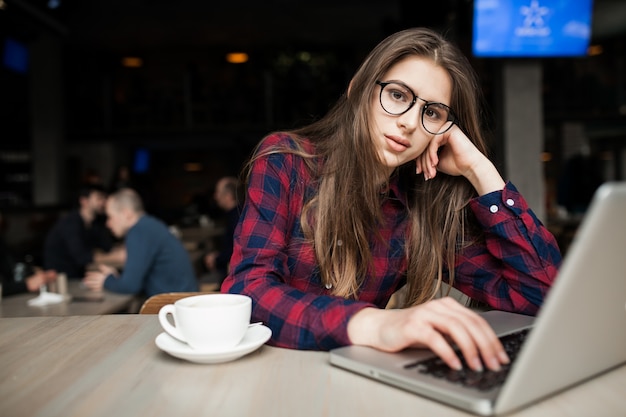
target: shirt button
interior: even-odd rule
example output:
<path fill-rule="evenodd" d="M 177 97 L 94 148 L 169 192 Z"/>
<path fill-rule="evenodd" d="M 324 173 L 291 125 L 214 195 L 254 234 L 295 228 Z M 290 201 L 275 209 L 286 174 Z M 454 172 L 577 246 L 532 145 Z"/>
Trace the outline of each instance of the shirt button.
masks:
<path fill-rule="evenodd" d="M 492 205 L 493 206 L 490 206 L 489 210 L 491 211 L 489 212 L 496 213 L 498 210 L 498 206 L 496 205 Z"/>
<path fill-rule="evenodd" d="M 332 288 L 332 284 L 331 283 L 327 283 L 326 285 L 325 283 L 325 288 L 329 290 Z"/>
<path fill-rule="evenodd" d="M 509 198 L 509 199 L 506 200 L 506 204 L 509 206 L 513 206 L 514 204 L 514 200 Z"/>

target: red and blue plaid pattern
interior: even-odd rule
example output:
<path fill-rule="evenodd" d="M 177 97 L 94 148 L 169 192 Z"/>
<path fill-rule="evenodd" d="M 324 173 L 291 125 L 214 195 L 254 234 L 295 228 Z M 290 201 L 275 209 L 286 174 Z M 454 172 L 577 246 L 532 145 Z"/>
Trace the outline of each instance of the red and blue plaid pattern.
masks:
<path fill-rule="evenodd" d="M 397 183 L 390 184 L 389 197 L 381 201 L 385 220 L 381 233 L 384 240 L 371 239 L 373 263 L 370 273 L 364 278 L 356 301 L 330 296 L 330 291 L 322 284 L 313 248 L 304 239 L 299 217 L 305 196 L 315 192 L 312 178 L 302 157 L 288 153 L 275 153 L 256 160 L 250 175 L 245 204 L 236 230 L 230 274 L 222 284 L 222 291 L 250 295 L 253 300 L 253 321 L 261 321 L 271 328 L 273 333 L 270 343 L 276 346 L 303 349 L 327 350 L 350 343 L 347 334 L 347 324 L 352 315 L 366 307 L 384 308 L 393 293 L 406 282 L 405 231 L 407 227 L 406 200 Z M 482 301 L 497 309 L 533 314 L 537 312 L 556 274 L 561 258 L 555 239 L 543 226 L 529 209 L 525 200 L 509 182 L 505 189 L 474 199 L 470 206 L 486 235 L 486 241 L 466 249 L 457 257 L 455 287 L 474 299 Z M 276 147 L 294 147 L 293 139 L 283 134 L 275 134 L 265 139 L 259 152 Z"/>

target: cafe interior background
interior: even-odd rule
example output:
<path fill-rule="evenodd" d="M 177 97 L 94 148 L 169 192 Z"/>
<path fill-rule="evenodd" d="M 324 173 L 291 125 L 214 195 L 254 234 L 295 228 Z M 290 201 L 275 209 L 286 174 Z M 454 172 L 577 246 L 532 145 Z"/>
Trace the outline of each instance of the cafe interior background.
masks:
<path fill-rule="evenodd" d="M 0 202 L 5 240 L 19 254 L 38 254 L 44 235 L 56 217 L 75 204 L 73 196 L 82 180 L 96 174 L 108 185 L 120 165 L 130 167 L 134 185 L 140 187 L 150 211 L 171 224 L 184 221 L 191 207 L 208 203 L 216 180 L 223 175 L 237 175 L 256 143 L 270 131 L 295 127 L 320 117 L 344 91 L 351 76 L 366 53 L 385 36 L 405 27 L 426 26 L 445 31 L 464 51 L 479 74 L 488 109 L 486 124 L 494 131 L 493 156 L 502 169 L 506 170 L 498 137 L 502 91 L 501 69 L 507 58 L 479 58 L 471 55 L 473 4 L 472 0 L 441 0 L 434 2 L 399 0 L 230 1 L 180 0 L 0 0 L 0 53 L 6 56 L 0 67 Z M 581 153 L 593 157 L 602 181 L 624 180 L 626 147 L 626 2 L 615 0 L 593 0 L 591 44 L 586 56 L 538 58 L 541 74 L 542 153 L 538 154 L 545 190 L 543 219 L 561 234 L 568 219 L 558 208 L 559 188 L 571 158 Z M 18 55 L 18 64 L 6 62 L 9 48 Z"/>

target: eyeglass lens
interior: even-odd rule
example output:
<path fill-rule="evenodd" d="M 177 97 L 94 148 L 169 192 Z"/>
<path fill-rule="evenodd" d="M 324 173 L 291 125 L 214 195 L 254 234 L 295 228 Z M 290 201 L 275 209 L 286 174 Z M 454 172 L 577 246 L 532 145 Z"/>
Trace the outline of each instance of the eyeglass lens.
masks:
<path fill-rule="evenodd" d="M 421 112 L 422 124 L 427 131 L 432 134 L 441 134 L 448 130 L 454 122 L 454 118 L 449 107 L 441 103 L 433 102 L 428 102 L 418 97 L 407 87 L 401 84 L 400 83 L 378 83 L 381 87 L 380 99 L 380 103 L 383 109 L 387 112 L 394 115 L 400 115 L 408 111 L 415 103 L 418 99 L 425 102 Z"/>

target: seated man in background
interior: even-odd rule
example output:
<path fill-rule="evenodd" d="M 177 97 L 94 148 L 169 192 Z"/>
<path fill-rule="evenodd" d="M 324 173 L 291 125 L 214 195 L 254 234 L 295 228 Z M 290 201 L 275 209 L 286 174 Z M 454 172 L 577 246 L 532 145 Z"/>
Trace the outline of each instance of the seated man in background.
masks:
<path fill-rule="evenodd" d="M 185 292 L 198 291 L 198 284 L 189 255 L 179 240 L 170 233 L 166 225 L 156 218 L 145 213 L 140 196 L 132 189 L 124 188 L 111 195 L 106 201 L 107 225 L 116 237 L 125 238 L 127 257 L 123 272 L 119 274 L 114 268 L 106 265 L 99 265 L 99 271 L 89 271 L 83 281 L 88 288 L 98 291 L 104 288 L 114 292 L 149 296 L 166 292 Z"/>
<path fill-rule="evenodd" d="M 95 184 L 88 184 L 81 187 L 79 195 L 79 207 L 59 219 L 47 234 L 44 245 L 44 268 L 67 274 L 68 278 L 83 278 L 87 267 L 91 263 L 106 263 L 123 264 L 125 257 L 125 253 L 123 249 L 112 250 L 114 241 L 101 219 L 104 213 L 104 204 L 107 198 L 103 186 Z"/>
<path fill-rule="evenodd" d="M 219 274 L 219 283 L 221 284 L 228 272 L 228 266 L 233 250 L 233 243 L 234 231 L 237 225 L 240 213 L 238 203 L 238 180 L 234 177 L 223 177 L 217 183 L 214 195 L 214 199 L 219 207 L 225 212 L 226 227 L 217 250 L 207 253 L 204 257 L 205 265 L 208 271 Z"/>
<path fill-rule="evenodd" d="M 38 268 L 34 268 L 26 263 L 17 263 L 13 255 L 2 237 L 0 237 L 0 281 L 2 284 L 2 291 L 0 296 L 4 297 L 16 294 L 30 292 L 38 292 L 42 286 L 55 281 L 56 279 L 56 271 L 52 270 L 45 271 Z M 0 226 L 4 220 L 0 214 Z"/>

